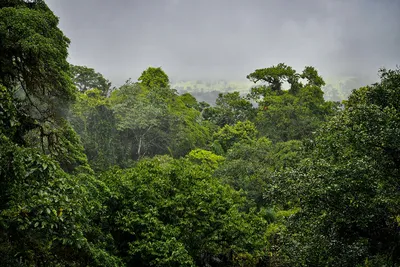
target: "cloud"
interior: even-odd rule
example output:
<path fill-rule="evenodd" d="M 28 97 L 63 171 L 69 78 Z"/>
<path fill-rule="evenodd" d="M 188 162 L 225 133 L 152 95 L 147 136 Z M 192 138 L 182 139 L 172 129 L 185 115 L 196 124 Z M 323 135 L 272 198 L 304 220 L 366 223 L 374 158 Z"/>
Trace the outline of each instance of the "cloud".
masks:
<path fill-rule="evenodd" d="M 103 73 L 115 83 L 120 84 L 129 77 L 136 79 L 147 66 L 162 66 L 170 76 L 176 79 L 226 79 L 241 80 L 256 68 L 265 67 L 282 62 L 299 69 L 306 65 L 314 65 L 325 76 L 376 75 L 377 69 L 381 66 L 393 67 L 400 62 L 400 52 L 398 45 L 400 38 L 400 0 L 273 0 L 269 1 L 261 0 L 187 0 L 183 1 L 175 0 L 134 1 L 122 0 L 107 1 L 101 0 L 70 1 L 50 0 L 47 5 L 60 17 L 60 26 L 72 42 L 70 49 L 70 61 L 75 64 L 90 66 Z"/>

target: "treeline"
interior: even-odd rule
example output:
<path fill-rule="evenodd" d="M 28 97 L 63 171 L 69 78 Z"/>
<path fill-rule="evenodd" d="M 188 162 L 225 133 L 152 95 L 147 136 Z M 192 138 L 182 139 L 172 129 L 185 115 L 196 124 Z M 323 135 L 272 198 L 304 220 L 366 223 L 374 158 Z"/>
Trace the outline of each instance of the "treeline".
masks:
<path fill-rule="evenodd" d="M 117 89 L 101 74 L 88 67 L 70 65 L 66 60 L 69 41 L 58 28 L 58 19 L 43 1 L 8 0 L 0 2 L 0 266 L 333 266 L 400 266 L 400 179 L 400 70 L 380 70 L 381 82 L 354 90 L 349 99 L 341 103 L 325 101 L 321 89 L 325 82 L 314 67 L 308 66 L 300 73 L 283 63 L 249 73 L 247 78 L 256 84 L 247 96 L 238 92 L 220 93 L 214 107 L 199 101 L 189 93 L 180 94 L 172 88 L 167 74 L 160 68 L 148 67 L 136 81 L 129 80 Z"/>

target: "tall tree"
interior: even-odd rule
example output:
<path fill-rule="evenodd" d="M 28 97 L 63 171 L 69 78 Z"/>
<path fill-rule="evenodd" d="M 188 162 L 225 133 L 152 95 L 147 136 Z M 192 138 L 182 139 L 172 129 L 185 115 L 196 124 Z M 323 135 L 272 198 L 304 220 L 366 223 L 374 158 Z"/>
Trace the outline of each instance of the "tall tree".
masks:
<path fill-rule="evenodd" d="M 282 90 L 282 84 L 285 80 L 293 86 L 298 82 L 299 75 L 296 72 L 292 67 L 288 66 L 283 63 L 279 63 L 278 65 L 267 68 L 260 69 L 256 69 L 254 72 L 247 75 L 247 79 L 255 83 L 261 81 L 267 83 L 274 91 L 278 91 Z"/>
<path fill-rule="evenodd" d="M 66 59 L 69 41 L 58 27 L 58 18 L 52 13 L 44 2 L 40 0 L 28 2 L 27 1 L 8 1 L 9 6 L 3 5 L 0 11 L 0 83 L 4 86 L 3 93 L 9 101 L 13 103 L 13 111 L 3 109 L 11 106 L 7 104 L 1 106 L 2 112 L 13 114 L 13 121 L 2 122 L 14 131 L 4 131 L 4 133 L 13 133 L 7 137 L 20 145 L 40 147 L 44 152 L 57 158 L 65 169 L 70 171 L 79 165 L 85 164 L 85 157 L 82 153 L 78 138 L 73 132 L 64 116 L 70 104 L 75 98 L 75 90 L 69 75 L 69 65 Z"/>
<path fill-rule="evenodd" d="M 302 75 L 298 74 L 290 67 L 280 63 L 279 66 L 254 71 L 247 77 L 256 82 L 260 80 L 267 82 L 270 85 L 265 85 L 253 87 L 247 97 L 258 104 L 258 110 L 254 120 L 258 130 L 261 134 L 266 136 L 273 141 L 281 141 L 298 140 L 310 137 L 313 132 L 336 111 L 336 104 L 324 100 L 321 87 L 324 83 L 323 79 L 319 76 L 315 68 L 311 67 L 306 67 Z M 288 81 L 291 86 L 289 90 L 282 90 L 281 85 L 284 80 Z M 309 82 L 304 86 L 299 80 L 300 76 Z"/>
<path fill-rule="evenodd" d="M 117 121 L 109 100 L 109 98 L 105 97 L 99 89 L 92 89 L 79 94 L 78 95 L 76 103 L 72 106 L 72 111 L 69 116 L 69 119 L 75 130 L 79 135 L 90 164 L 94 170 L 104 170 L 110 166 L 117 165 L 120 159 L 119 156 L 124 145 L 120 142 L 123 142 L 118 134 L 117 127 Z"/>
<path fill-rule="evenodd" d="M 154 67 L 150 67 L 143 71 L 142 73 L 138 80 L 141 84 L 149 88 L 165 88 L 169 87 L 169 79 L 167 75 L 162 69 L 161 67 L 156 68 Z"/>
<path fill-rule="evenodd" d="M 0 186 L 0 266 L 97 266 L 101 265 L 116 266 L 121 262 L 111 256 L 100 243 L 104 236 L 95 232 L 99 230 L 98 226 L 88 227 L 92 218 L 100 219 L 101 208 L 94 196 L 98 196 L 97 188 L 103 186 L 93 178 L 77 136 L 64 118 L 68 104 L 75 98 L 75 90 L 69 76 L 69 65 L 66 60 L 69 41 L 57 26 L 58 20 L 43 1 L 25 1 L 12 0 L 0 2 Z"/>
<path fill-rule="evenodd" d="M 325 85 L 325 82 L 321 76 L 319 76 L 317 71 L 314 67 L 310 66 L 306 66 L 302 73 L 300 77 L 304 79 L 307 79 L 308 83 L 309 84 L 307 85 L 320 87 Z"/>
<path fill-rule="evenodd" d="M 116 126 L 122 137 L 125 143 L 121 144 L 126 148 L 124 150 L 127 155 L 124 159 L 128 160 L 132 160 L 140 158 L 144 156 L 151 156 L 157 154 L 161 154 L 168 153 L 169 136 L 168 133 L 172 123 L 171 116 L 168 112 L 168 106 L 164 98 L 160 96 L 155 96 L 155 92 L 137 83 L 126 84 L 114 92 L 110 99 L 113 110 L 117 120 Z"/>
<path fill-rule="evenodd" d="M 28 3 L 23 1 L 9 1 L 11 7 L 3 6 L 0 11 L 0 82 L 6 89 L 16 102 L 20 103 L 17 110 L 18 117 L 25 120 L 24 126 L 19 127 L 16 138 L 22 140 L 22 136 L 33 128 L 44 130 L 46 122 L 50 122 L 55 126 L 59 124 L 59 120 L 69 102 L 74 99 L 74 89 L 68 75 L 69 65 L 66 60 L 69 41 L 57 27 L 58 19 L 48 8 L 43 1 L 36 1 Z"/>
<path fill-rule="evenodd" d="M 400 196 L 399 190 L 400 136 L 400 70 L 382 70 L 380 83 L 358 89 L 352 93 L 343 111 L 324 126 L 313 144 L 309 158 L 302 163 L 300 168 L 286 174 L 287 178 L 294 178 L 296 182 L 293 192 L 300 197 L 300 211 L 291 221 L 291 236 L 296 238 L 291 244 L 299 242 L 300 247 L 287 246 L 293 266 L 315 265 L 344 266 L 356 266 L 365 264 L 369 266 L 398 266 L 400 262 L 400 236 L 399 232 Z"/>
<path fill-rule="evenodd" d="M 93 68 L 89 68 L 85 66 L 81 66 L 71 65 L 70 69 L 71 69 L 72 80 L 79 91 L 84 92 L 90 89 L 99 89 L 102 93 L 102 95 L 106 96 L 110 94 L 111 88 L 111 82 L 104 78 L 102 74 L 97 72 Z"/>

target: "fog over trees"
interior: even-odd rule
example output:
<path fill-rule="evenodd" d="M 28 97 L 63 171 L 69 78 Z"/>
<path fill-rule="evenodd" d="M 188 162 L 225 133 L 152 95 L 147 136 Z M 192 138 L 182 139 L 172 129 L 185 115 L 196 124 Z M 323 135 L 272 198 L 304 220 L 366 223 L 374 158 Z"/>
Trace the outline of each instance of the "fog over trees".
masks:
<path fill-rule="evenodd" d="M 396 1 L 226 1 L 159 0 L 155 1 L 110 1 L 2 0 L 0 4 L 0 266 L 244 266 L 248 267 L 331 266 L 400 266 L 400 78 L 398 41 L 400 4 Z"/>

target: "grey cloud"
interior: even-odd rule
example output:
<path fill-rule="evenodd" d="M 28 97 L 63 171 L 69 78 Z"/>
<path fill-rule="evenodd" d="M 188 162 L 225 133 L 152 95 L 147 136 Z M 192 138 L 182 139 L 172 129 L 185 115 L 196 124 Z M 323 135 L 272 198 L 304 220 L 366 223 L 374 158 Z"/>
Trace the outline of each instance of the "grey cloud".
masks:
<path fill-rule="evenodd" d="M 300 70 L 305 65 L 314 65 L 325 76 L 376 75 L 377 69 L 381 66 L 393 67 L 400 62 L 400 53 L 398 46 L 400 39 L 400 0 L 273 0 L 269 1 L 253 0 L 116 0 L 112 1 L 94 0 L 48 0 L 48 5 L 60 18 L 60 26 L 72 42 L 70 49 L 70 61 L 75 64 L 88 65 L 103 73 L 115 83 L 120 84 L 129 77 L 137 78 L 142 70 L 149 66 L 162 66 L 169 75 L 176 79 L 227 79 L 240 80 L 255 69 L 283 62 Z"/>

